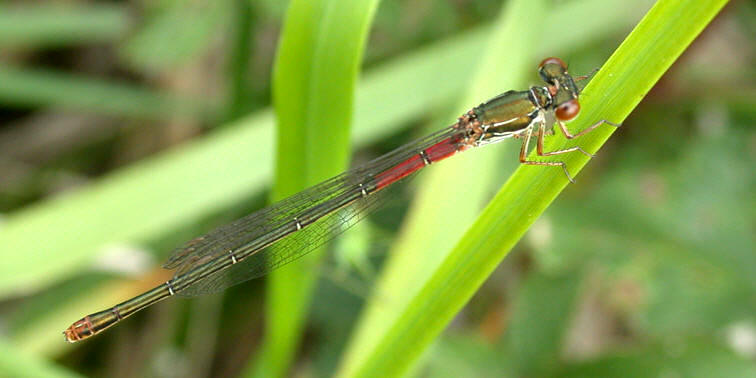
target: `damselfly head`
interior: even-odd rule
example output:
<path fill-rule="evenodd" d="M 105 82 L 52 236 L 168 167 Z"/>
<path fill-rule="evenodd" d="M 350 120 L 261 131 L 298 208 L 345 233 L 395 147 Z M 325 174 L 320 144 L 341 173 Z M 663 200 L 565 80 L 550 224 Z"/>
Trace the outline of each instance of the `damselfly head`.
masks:
<path fill-rule="evenodd" d="M 567 121 L 576 117 L 580 109 L 578 98 L 579 90 L 573 78 L 568 74 L 566 62 L 554 56 L 543 60 L 539 65 L 539 73 L 543 80 L 548 84 L 547 88 L 552 97 L 556 117 L 562 121 Z"/>

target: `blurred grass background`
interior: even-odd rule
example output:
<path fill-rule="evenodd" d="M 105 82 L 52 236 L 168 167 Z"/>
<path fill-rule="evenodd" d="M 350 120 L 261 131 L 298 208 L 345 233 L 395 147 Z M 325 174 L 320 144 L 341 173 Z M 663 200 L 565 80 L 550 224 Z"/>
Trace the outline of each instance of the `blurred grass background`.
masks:
<path fill-rule="evenodd" d="M 251 281 L 214 296 L 163 302 L 83 344 L 66 345 L 59 332 L 79 317 L 114 304 L 171 276 L 158 267 L 174 245 L 265 205 L 276 157 L 271 106 L 271 74 L 287 4 L 284 0 L 160 1 L 3 2 L 0 6 L 0 314 L 0 376 L 233 376 L 253 373 L 265 329 L 265 279 Z M 616 134 L 540 219 L 413 369 L 420 376 L 608 376 L 621 371 L 625 376 L 754 376 L 756 352 L 756 214 L 755 53 L 756 6 L 737 0 L 726 7 L 635 110 Z M 353 163 L 366 160 L 453 121 L 461 101 L 472 107 L 486 98 L 467 98 L 486 81 L 473 77 L 502 9 L 501 0 L 382 0 L 373 16 L 355 95 L 352 133 Z M 405 227 L 423 227 L 423 215 L 402 223 L 424 176 L 403 187 L 402 198 L 346 233 L 328 248 L 288 375 L 329 376 L 337 369 L 390 246 L 409 233 Z M 540 32 L 534 41 L 502 51 L 500 70 L 521 69 L 501 91 L 537 83 L 535 67 L 540 58 L 553 55 L 566 59 L 575 74 L 600 66 L 650 6 L 649 2 L 574 1 L 547 2 L 541 16 L 524 22 Z M 486 155 L 493 172 L 476 190 L 489 198 L 514 170 L 517 143 L 470 152 Z M 467 173 L 474 177 L 488 174 L 477 163 Z M 425 217 L 428 223 L 443 220 L 444 212 Z M 466 154 L 444 164 L 466 164 Z"/>

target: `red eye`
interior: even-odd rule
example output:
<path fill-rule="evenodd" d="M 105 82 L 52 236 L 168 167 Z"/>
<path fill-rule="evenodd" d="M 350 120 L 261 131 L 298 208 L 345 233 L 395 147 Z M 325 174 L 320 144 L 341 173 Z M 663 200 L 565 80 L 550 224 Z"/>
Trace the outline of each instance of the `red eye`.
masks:
<path fill-rule="evenodd" d="M 547 64 L 557 64 L 561 66 L 566 72 L 567 68 L 567 67 L 566 63 L 559 58 L 555 57 L 550 57 L 545 59 L 539 64 L 539 68 L 542 67 Z"/>
<path fill-rule="evenodd" d="M 559 105 L 556 110 L 556 116 L 559 120 L 563 121 L 567 121 L 572 119 L 577 116 L 580 110 L 580 106 L 577 99 L 573 99 Z"/>

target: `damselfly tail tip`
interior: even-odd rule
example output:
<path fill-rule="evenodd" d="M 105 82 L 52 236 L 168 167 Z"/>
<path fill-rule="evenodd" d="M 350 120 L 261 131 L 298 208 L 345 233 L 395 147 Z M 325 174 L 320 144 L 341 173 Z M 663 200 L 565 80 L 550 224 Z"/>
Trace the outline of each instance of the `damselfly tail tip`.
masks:
<path fill-rule="evenodd" d="M 71 329 L 71 327 L 70 327 L 62 332 L 63 336 L 64 334 L 64 340 L 68 342 L 69 343 L 73 343 L 77 341 L 77 340 L 74 336 L 74 334 Z"/>
<path fill-rule="evenodd" d="M 93 335 L 91 324 L 89 321 L 88 317 L 85 317 L 72 324 L 72 325 L 62 332 L 64 336 L 65 341 L 70 343 L 74 343 L 78 341 L 89 337 Z"/>

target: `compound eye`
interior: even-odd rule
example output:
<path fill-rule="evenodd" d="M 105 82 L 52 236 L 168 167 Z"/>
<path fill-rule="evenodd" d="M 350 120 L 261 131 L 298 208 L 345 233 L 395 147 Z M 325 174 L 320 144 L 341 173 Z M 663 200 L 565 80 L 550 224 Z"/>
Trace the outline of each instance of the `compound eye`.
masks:
<path fill-rule="evenodd" d="M 567 67 L 566 63 L 559 58 L 555 57 L 550 57 L 545 59 L 539 64 L 539 68 L 540 68 L 547 64 L 557 64 L 562 67 L 566 72 L 567 68 Z"/>
<path fill-rule="evenodd" d="M 555 113 L 557 118 L 562 121 L 567 121 L 572 119 L 576 117 L 580 111 L 580 107 L 579 103 L 577 99 L 573 99 L 559 105 L 557 108 Z"/>

